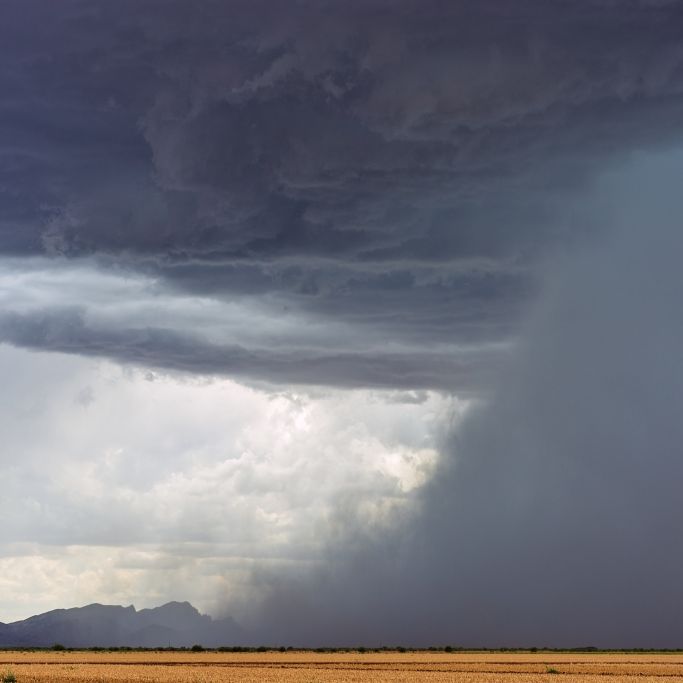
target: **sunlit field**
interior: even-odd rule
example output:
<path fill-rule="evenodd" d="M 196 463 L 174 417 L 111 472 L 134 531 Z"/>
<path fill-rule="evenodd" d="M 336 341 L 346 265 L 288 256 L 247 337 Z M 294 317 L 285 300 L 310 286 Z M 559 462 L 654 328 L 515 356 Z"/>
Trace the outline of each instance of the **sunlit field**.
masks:
<path fill-rule="evenodd" d="M 356 651 L 327 653 L 298 651 L 254 653 L 180 652 L 24 652 L 0 651 L 0 681 L 14 679 L 18 683 L 35 683 L 47 681 L 99 682 L 114 681 L 138 681 L 161 682 L 170 681 L 205 682 L 232 681 L 241 683 L 289 681 L 307 683 L 342 681 L 406 682 L 411 681 L 515 682 L 552 681 L 556 675 L 563 681 L 591 681 L 606 683 L 610 681 L 683 681 L 683 654 L 527 653 L 368 652 L 360 653 Z"/>

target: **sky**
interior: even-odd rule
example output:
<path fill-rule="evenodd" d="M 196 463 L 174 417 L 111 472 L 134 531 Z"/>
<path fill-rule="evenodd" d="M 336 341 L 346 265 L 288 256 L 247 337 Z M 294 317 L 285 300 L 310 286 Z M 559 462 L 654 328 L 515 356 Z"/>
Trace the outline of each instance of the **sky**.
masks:
<path fill-rule="evenodd" d="M 194 2 L 187 0 L 5 0 L 0 8 L 0 461 L 4 494 L 0 530 L 0 621 L 8 622 L 50 609 L 98 602 L 146 607 L 187 599 L 207 614 L 235 616 L 258 643 L 325 644 L 681 646 L 681 461 L 683 236 L 683 7 L 675 0 L 333 0 Z"/>

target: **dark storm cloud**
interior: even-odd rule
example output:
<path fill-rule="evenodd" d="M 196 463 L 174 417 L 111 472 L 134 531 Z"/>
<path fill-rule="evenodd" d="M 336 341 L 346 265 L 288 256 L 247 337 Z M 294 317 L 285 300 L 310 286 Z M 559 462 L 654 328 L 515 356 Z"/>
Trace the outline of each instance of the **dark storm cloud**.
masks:
<path fill-rule="evenodd" d="M 1 9 L 0 202 L 0 249 L 5 254 L 76 258 L 96 253 L 160 278 L 170 292 L 183 291 L 221 299 L 276 297 L 281 306 L 420 348 L 425 356 L 444 343 L 486 343 L 512 339 L 525 304 L 537 289 L 535 270 L 547 253 L 600 228 L 575 221 L 571 199 L 598 171 L 636 148 L 661 144 L 679 135 L 683 111 L 682 11 L 677 3 L 647 2 L 407 2 L 202 2 L 67 2 L 6 2 Z M 270 364 L 246 353 L 234 362 L 235 373 L 267 375 Z M 126 357 L 125 325 L 107 345 L 114 357 Z M 167 346 L 161 343 L 156 354 L 162 366 L 176 364 Z M 84 353 L 99 341 L 82 339 Z M 350 376 L 365 375 L 362 362 Z M 304 380 L 332 381 L 326 374 Z"/>
<path fill-rule="evenodd" d="M 592 208 L 613 226 L 608 239 L 555 265 L 539 306 L 526 324 L 518 353 L 500 377 L 491 401 L 472 412 L 445 445 L 436 474 L 419 494 L 417 515 L 400 521 L 391 533 L 374 534 L 361 514 L 345 517 L 346 541 L 335 538 L 322 569 L 310 577 L 259 577 L 272 590 L 257 628 L 258 637 L 280 642 L 320 644 L 393 643 L 527 646 L 680 647 L 683 553 L 678 539 L 683 512 L 680 407 L 683 401 L 683 366 L 679 361 L 683 338 L 680 216 L 683 212 L 678 183 L 683 165 L 681 152 L 654 163 L 643 161 L 600 195 L 607 212 Z"/>
<path fill-rule="evenodd" d="M 461 395 L 495 387 L 445 445 L 434 478 L 418 493 L 416 514 L 376 539 L 351 501 L 340 509 L 338 542 L 314 576 L 258 576 L 267 595 L 260 613 L 249 605 L 258 639 L 300 643 L 365 642 L 676 646 L 681 596 L 680 501 L 681 400 L 680 231 L 671 219 L 683 213 L 672 178 L 681 178 L 681 164 L 647 165 L 615 188 L 590 196 L 595 179 L 642 149 L 668 149 L 683 133 L 683 6 L 662 0 L 385 1 L 251 2 L 7 0 L 0 6 L 0 342 L 204 374 L 217 373 L 266 382 L 441 389 Z M 648 181 L 665 187 L 643 201 Z M 551 268 L 567 250 L 577 250 L 561 267 Z M 625 207 L 615 219 L 603 207 Z"/>
<path fill-rule="evenodd" d="M 219 345 L 195 336 L 153 327 L 121 329 L 104 328 L 88 325 L 78 310 L 68 309 L 28 314 L 0 314 L 0 341 L 27 348 L 110 358 L 118 361 L 169 370 L 242 377 L 269 382 L 296 384 L 323 384 L 346 387 L 418 388 L 428 386 L 448 391 L 456 385 L 464 396 L 477 393 L 493 375 L 502 355 L 500 350 L 464 350 L 460 353 L 379 352 L 353 353 L 331 349 L 325 352 L 317 349 L 277 351 L 271 348 L 246 348 L 236 345 Z"/>

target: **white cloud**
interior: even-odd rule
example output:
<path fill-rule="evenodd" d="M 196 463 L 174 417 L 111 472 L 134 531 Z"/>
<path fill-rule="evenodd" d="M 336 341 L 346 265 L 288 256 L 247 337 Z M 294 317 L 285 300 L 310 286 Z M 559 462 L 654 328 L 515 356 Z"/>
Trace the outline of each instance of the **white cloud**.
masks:
<path fill-rule="evenodd" d="M 434 461 L 442 424 L 465 410 L 466 404 L 437 393 L 405 394 L 359 390 L 298 393 L 256 389 L 225 379 L 152 373 L 97 360 L 27 351 L 1 346 L 0 361 L 6 389 L 0 397 L 0 430 L 4 434 L 0 455 L 4 473 L 4 522 L 0 531 L 0 584 L 4 596 L 2 621 L 19 618 L 44 609 L 96 601 L 132 603 L 144 606 L 171 599 L 191 599 L 210 612 L 224 596 L 247 582 L 254 563 L 315 562 L 348 500 L 372 520 L 411 501 L 411 491 L 425 480 Z"/>

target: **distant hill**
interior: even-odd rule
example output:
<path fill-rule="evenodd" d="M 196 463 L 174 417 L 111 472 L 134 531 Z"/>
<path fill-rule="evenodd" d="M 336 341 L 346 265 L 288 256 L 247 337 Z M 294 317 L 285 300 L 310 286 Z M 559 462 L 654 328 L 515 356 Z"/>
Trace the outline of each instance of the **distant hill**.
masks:
<path fill-rule="evenodd" d="M 157 608 L 136 610 L 132 605 L 128 607 L 96 604 L 78 608 L 54 610 L 9 624 L 0 623 L 0 647 L 44 647 L 59 643 L 67 647 L 98 647 L 116 646 L 145 647 L 178 647 L 199 644 L 209 647 L 238 644 L 244 642 L 244 633 L 235 621 L 229 618 L 217 620 L 202 614 L 188 602 L 171 602 Z"/>

